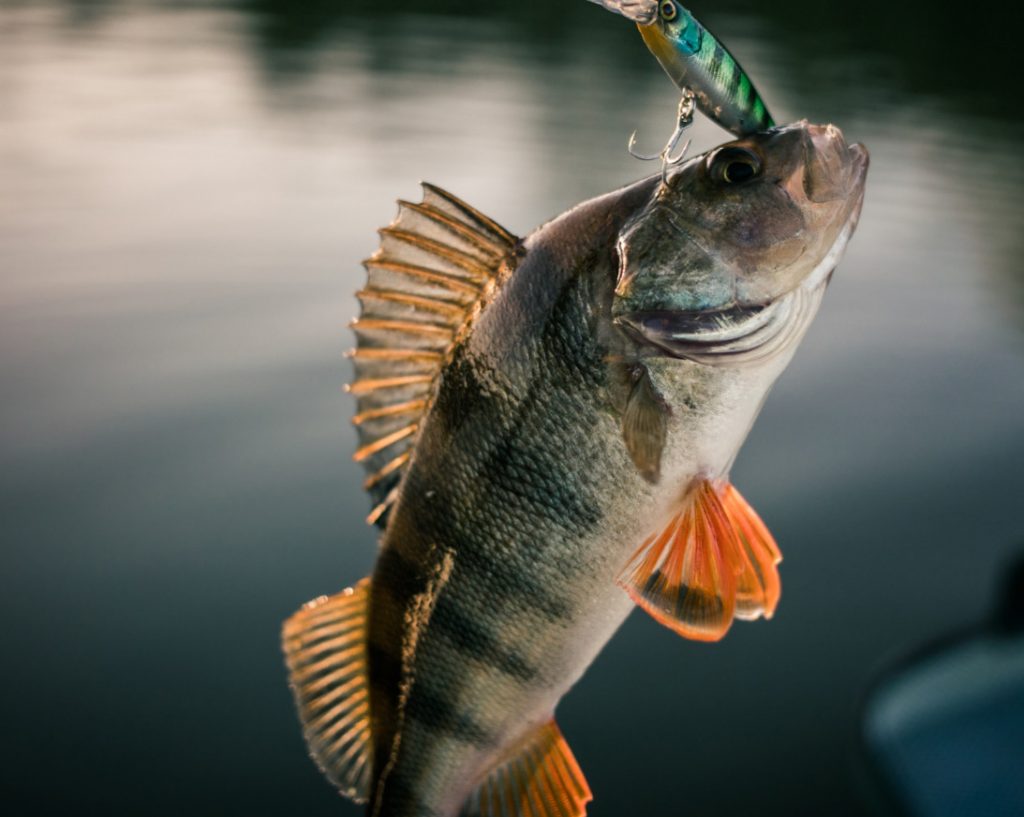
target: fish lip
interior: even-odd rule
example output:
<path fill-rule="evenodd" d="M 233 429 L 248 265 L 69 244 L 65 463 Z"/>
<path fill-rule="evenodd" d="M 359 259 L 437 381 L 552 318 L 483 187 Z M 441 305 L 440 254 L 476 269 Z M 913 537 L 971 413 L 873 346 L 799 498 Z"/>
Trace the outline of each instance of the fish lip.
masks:
<path fill-rule="evenodd" d="M 866 177 L 870 166 L 870 155 L 868 150 L 860 143 L 854 143 L 848 146 L 849 153 L 853 154 L 853 184 L 854 188 L 858 193 L 860 198 L 863 198 L 866 181 Z"/>
<path fill-rule="evenodd" d="M 847 143 L 841 130 L 833 125 L 813 125 L 804 121 L 800 123 L 802 127 L 802 144 L 803 160 L 801 164 L 802 172 L 791 179 L 801 187 L 800 194 L 810 202 L 820 204 L 843 200 L 853 200 L 863 187 L 869 163 L 868 152 L 861 143 Z"/>
<path fill-rule="evenodd" d="M 691 358 L 695 352 L 713 353 L 715 349 L 733 344 L 763 329 L 771 320 L 771 304 L 737 305 L 717 310 L 650 310 L 631 312 L 615 318 L 614 322 L 636 341 L 653 348 L 668 356 L 681 359 Z"/>
<path fill-rule="evenodd" d="M 848 146 L 849 152 L 853 153 L 855 157 L 855 161 L 857 165 L 861 175 L 866 174 L 870 161 L 870 154 L 866 147 L 860 143 L 853 143 Z"/>

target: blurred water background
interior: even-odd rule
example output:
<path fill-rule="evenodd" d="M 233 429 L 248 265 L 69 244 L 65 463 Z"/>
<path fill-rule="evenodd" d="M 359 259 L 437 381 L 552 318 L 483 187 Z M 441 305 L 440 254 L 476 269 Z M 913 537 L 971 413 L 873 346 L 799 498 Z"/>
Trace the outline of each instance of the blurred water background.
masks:
<path fill-rule="evenodd" d="M 365 258 L 399 197 L 416 198 L 420 178 L 443 185 L 521 235 L 571 205 L 652 171 L 625 154 L 627 134 L 639 127 L 641 148 L 657 149 L 672 126 L 676 96 L 631 26 L 582 0 L 465 2 L 240 0 L 222 4 L 77 1 L 0 4 L 0 492 L 2 527 L 0 786 L 13 814 L 353 815 L 306 758 L 278 652 L 278 625 L 299 603 L 366 575 L 376 552 L 353 450 L 346 350 Z M 772 527 L 785 553 L 783 604 L 772 623 L 739 624 L 721 645 L 688 644 L 636 613 L 561 707 L 559 719 L 595 791 L 590 815 L 871 815 L 857 761 L 857 708 L 866 683 L 902 650 L 984 616 L 998 568 L 1024 543 L 1024 219 L 1021 107 L 1005 86 L 1015 74 L 1013 33 L 995 2 L 972 5 L 968 40 L 928 3 L 695 0 L 690 4 L 751 71 L 778 120 L 833 121 L 872 151 L 863 221 L 806 342 L 774 392 L 737 463 L 734 479 Z M 950 62 L 951 49 L 984 42 L 984 59 Z M 699 149 L 728 137 L 701 121 Z"/>

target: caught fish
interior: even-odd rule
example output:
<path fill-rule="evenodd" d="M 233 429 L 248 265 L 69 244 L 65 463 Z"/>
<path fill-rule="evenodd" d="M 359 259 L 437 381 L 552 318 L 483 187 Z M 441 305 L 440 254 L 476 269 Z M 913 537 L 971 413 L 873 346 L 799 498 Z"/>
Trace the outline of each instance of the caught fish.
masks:
<path fill-rule="evenodd" d="M 697 107 L 706 115 L 738 137 L 774 126 L 774 122 L 750 77 L 719 40 L 685 8 L 673 0 L 589 0 L 635 22 L 646 44 L 668 75 L 681 91 L 690 91 L 694 94 Z"/>
<path fill-rule="evenodd" d="M 801 123 L 738 140 L 629 186 L 579 205 L 520 239 L 460 199 L 427 184 L 420 203 L 403 202 L 367 267 L 354 356 L 359 460 L 374 504 L 369 520 L 382 528 L 381 551 L 371 578 L 305 606 L 283 625 L 283 648 L 309 751 L 329 779 L 375 817 L 577 817 L 584 814 L 591 790 L 554 720 L 555 707 L 636 605 L 684 637 L 719 640 L 735 619 L 769 618 L 779 601 L 778 549 L 766 526 L 728 479 L 731 465 L 771 386 L 806 332 L 859 217 L 868 162 L 864 148 L 846 143 L 839 129 Z"/>

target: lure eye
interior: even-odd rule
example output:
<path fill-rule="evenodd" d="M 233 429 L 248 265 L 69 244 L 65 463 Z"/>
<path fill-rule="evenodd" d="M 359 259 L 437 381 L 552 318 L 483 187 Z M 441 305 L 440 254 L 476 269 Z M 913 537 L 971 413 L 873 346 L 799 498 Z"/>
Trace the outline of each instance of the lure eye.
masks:
<path fill-rule="evenodd" d="M 730 147 L 719 151 L 712 156 L 709 162 L 709 169 L 712 179 L 723 185 L 735 185 L 744 183 L 753 179 L 760 175 L 762 169 L 760 157 L 747 149 L 736 147 Z"/>
<path fill-rule="evenodd" d="M 659 12 L 663 20 L 667 21 L 671 21 L 675 19 L 678 13 L 675 3 L 670 0 L 661 3 L 659 7 Z"/>

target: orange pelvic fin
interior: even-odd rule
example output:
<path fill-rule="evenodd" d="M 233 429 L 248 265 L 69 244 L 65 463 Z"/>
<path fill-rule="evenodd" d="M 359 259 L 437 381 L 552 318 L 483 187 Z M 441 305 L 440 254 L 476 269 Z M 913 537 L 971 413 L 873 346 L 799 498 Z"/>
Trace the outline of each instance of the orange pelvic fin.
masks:
<path fill-rule="evenodd" d="M 584 817 L 587 804 L 592 798 L 589 787 L 574 757 L 553 719 L 532 732 L 496 765 L 472 793 L 460 813 L 460 817 Z"/>
<path fill-rule="evenodd" d="M 633 556 L 620 577 L 620 582 L 635 602 L 658 621 L 683 636 L 694 640 L 715 641 L 723 637 L 735 619 L 771 618 L 778 603 L 781 587 L 776 566 L 781 560 L 781 554 L 772 536 L 756 513 L 730 483 L 714 483 L 704 479 L 695 483 L 663 529 L 647 538 Z"/>
<path fill-rule="evenodd" d="M 366 629 L 370 579 L 364 579 L 355 586 L 330 597 L 322 597 L 306 604 L 286 621 L 282 633 L 282 643 L 292 689 L 310 754 L 319 767 L 342 794 L 358 802 L 365 802 L 369 793 L 371 769 L 371 746 L 366 649 Z"/>

